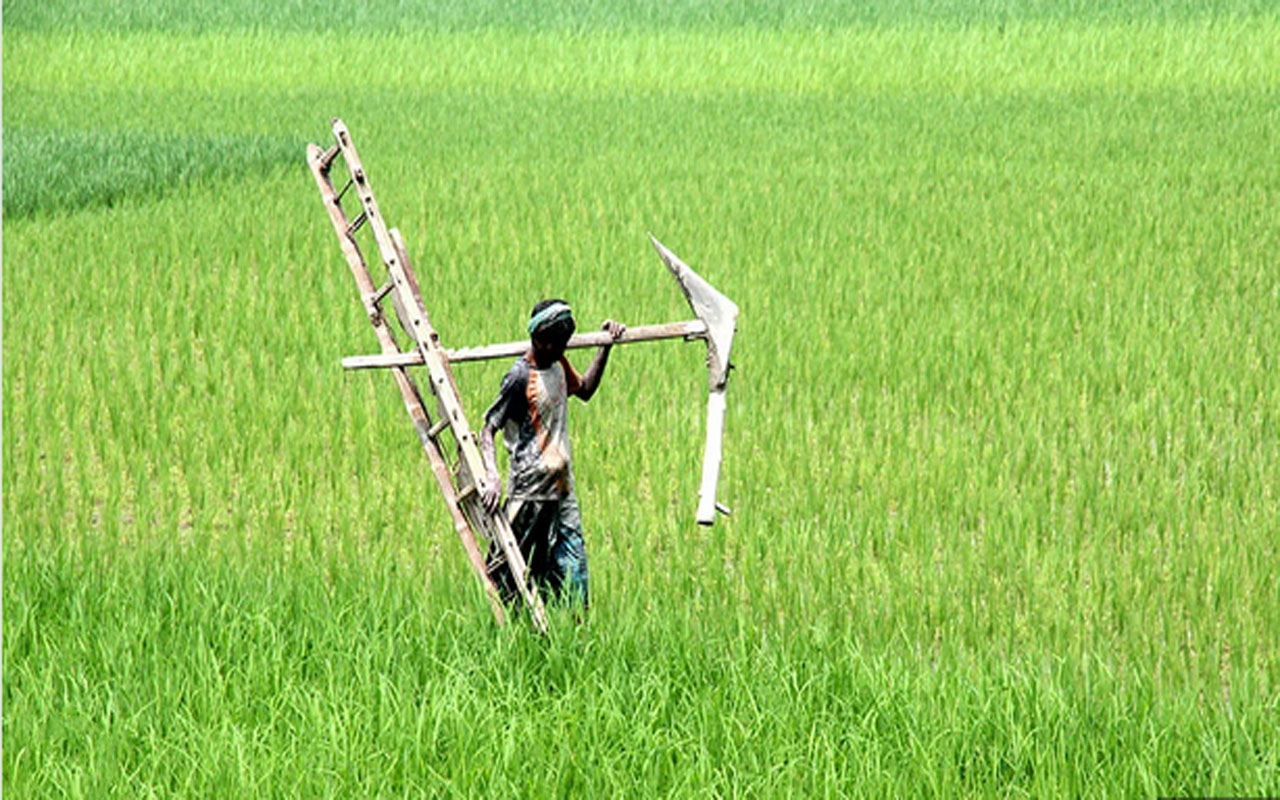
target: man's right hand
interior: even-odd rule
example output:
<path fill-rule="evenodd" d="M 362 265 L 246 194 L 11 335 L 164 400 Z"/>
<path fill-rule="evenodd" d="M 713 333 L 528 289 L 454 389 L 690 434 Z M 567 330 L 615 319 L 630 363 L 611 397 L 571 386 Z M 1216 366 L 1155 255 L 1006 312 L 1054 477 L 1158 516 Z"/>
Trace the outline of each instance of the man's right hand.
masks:
<path fill-rule="evenodd" d="M 496 513 L 500 505 L 501 485 L 499 476 L 495 473 L 487 473 L 481 484 L 480 493 L 482 502 L 484 507 L 488 513 L 492 514 Z"/>

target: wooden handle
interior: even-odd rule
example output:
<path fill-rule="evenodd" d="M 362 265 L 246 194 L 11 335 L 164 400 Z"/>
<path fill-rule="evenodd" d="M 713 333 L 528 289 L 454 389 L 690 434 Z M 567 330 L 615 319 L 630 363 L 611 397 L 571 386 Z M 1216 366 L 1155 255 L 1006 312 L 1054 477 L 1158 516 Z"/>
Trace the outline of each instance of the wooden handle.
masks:
<path fill-rule="evenodd" d="M 566 350 L 678 338 L 706 338 L 707 326 L 701 320 L 641 326 L 627 329 L 623 336 L 615 341 L 605 330 L 572 336 L 566 346 Z M 530 342 L 526 340 L 446 351 L 449 363 L 461 363 L 502 358 L 514 358 L 526 352 Z M 423 364 L 420 353 L 412 351 L 401 353 L 346 357 L 341 362 L 346 370 L 412 366 Z"/>

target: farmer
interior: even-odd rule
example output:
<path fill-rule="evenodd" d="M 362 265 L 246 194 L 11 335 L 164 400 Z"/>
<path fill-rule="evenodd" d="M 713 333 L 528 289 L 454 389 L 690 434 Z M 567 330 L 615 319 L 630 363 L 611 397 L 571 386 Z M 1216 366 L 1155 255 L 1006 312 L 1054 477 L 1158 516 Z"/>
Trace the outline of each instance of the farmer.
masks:
<path fill-rule="evenodd" d="M 487 412 L 479 440 L 486 470 L 481 492 L 484 505 L 492 514 L 499 508 L 500 486 L 493 433 L 500 430 L 509 455 L 509 482 L 505 510 L 533 581 L 550 596 L 588 605 L 588 573 L 580 513 L 575 491 L 568 431 L 567 398 L 573 394 L 585 402 L 595 394 L 605 369 L 612 343 L 600 347 L 585 374 L 579 375 L 563 354 L 576 326 L 569 305 L 561 299 L 548 299 L 535 304 L 527 326 L 531 344 L 505 375 L 497 398 Z M 494 542 L 487 557 L 491 574 L 508 603 L 517 595 L 517 587 Z M 601 327 L 616 341 L 624 334 L 626 325 L 607 319 Z"/>

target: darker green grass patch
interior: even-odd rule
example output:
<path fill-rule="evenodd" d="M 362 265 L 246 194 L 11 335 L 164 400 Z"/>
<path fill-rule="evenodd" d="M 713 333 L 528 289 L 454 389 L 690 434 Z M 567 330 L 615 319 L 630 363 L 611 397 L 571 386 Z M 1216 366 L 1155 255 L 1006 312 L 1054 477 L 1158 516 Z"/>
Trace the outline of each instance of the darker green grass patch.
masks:
<path fill-rule="evenodd" d="M 297 161 L 305 143 L 284 137 L 255 134 L 239 135 L 181 135 L 115 131 L 108 133 L 42 130 L 18 127 L 4 132 L 3 215 L 9 219 L 95 207 L 108 207 L 138 199 L 152 199 L 174 188 L 236 173 L 252 174 L 280 163 Z"/>

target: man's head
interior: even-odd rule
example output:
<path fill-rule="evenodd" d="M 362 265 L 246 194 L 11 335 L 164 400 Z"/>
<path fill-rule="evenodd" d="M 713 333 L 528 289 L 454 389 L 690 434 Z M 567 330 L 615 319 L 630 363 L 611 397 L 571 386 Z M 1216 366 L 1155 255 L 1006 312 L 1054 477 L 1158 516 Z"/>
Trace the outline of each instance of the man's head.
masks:
<path fill-rule="evenodd" d="M 538 302 L 532 310 L 528 327 L 535 363 L 539 368 L 544 369 L 555 363 L 564 353 L 566 344 L 576 328 L 571 309 L 563 299 L 553 298 Z"/>

